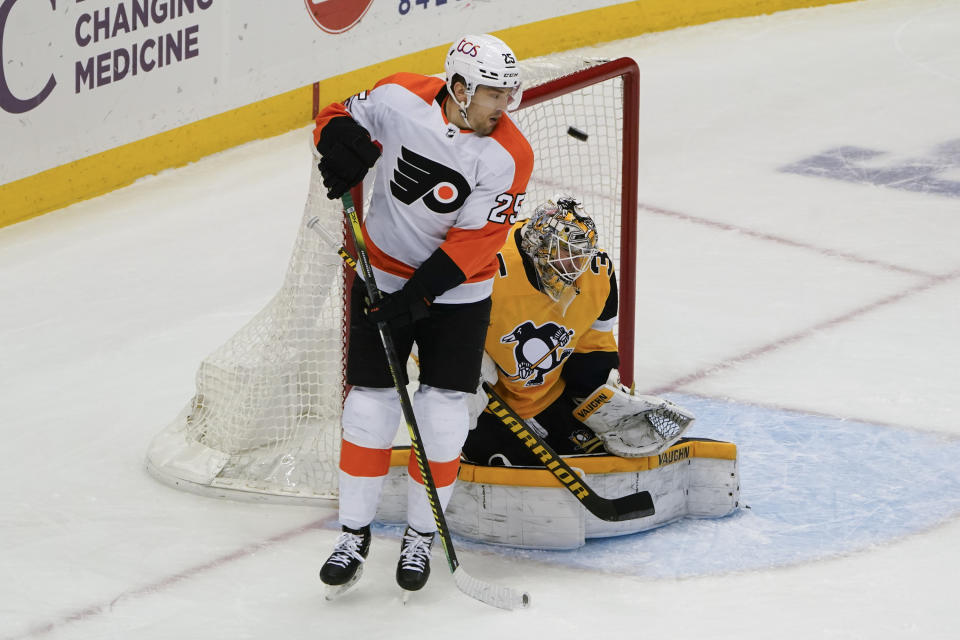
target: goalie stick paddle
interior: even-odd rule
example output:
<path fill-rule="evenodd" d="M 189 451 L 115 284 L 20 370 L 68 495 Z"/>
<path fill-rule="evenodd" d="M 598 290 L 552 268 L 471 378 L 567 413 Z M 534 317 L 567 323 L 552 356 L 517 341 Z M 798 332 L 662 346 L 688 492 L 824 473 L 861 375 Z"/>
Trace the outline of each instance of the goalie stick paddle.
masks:
<path fill-rule="evenodd" d="M 560 484 L 574 495 L 590 513 L 604 521 L 620 521 L 636 519 L 654 515 L 655 509 L 650 493 L 643 491 L 613 499 L 608 499 L 596 494 L 576 472 L 506 403 L 488 383 L 484 382 L 483 387 L 488 397 L 487 409 L 537 456 L 545 467 L 552 472 Z"/>
<path fill-rule="evenodd" d="M 471 597 L 492 606 L 510 610 L 529 606 L 530 597 L 528 593 L 488 583 L 471 576 L 460 566 L 440 503 L 437 491 L 423 446 L 419 428 L 416 421 L 411 402 L 402 378 L 400 364 L 387 322 L 379 322 L 377 326 L 383 344 L 394 385 L 399 395 L 402 412 L 408 431 L 411 444 L 438 530 L 451 573 L 459 590 Z M 375 304 L 381 300 L 382 295 L 377 286 L 366 248 L 359 220 L 351 194 L 347 192 L 341 198 L 357 250 L 357 263 L 360 268 L 370 301 Z M 350 267 L 350 255 L 341 247 L 338 252 Z M 312 219 L 307 225 L 323 235 Z"/>

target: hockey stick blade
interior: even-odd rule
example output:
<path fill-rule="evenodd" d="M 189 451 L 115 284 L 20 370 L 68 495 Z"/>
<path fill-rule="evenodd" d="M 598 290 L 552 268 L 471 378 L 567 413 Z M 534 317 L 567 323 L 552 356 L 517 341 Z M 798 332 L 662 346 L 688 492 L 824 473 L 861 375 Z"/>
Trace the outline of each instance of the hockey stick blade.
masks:
<path fill-rule="evenodd" d="M 453 573 L 454 582 L 460 591 L 469 596 L 486 604 L 506 610 L 512 610 L 529 607 L 530 601 L 529 593 L 521 592 L 505 586 L 498 586 L 484 582 L 468 574 L 462 567 L 458 566 Z"/>
<path fill-rule="evenodd" d="M 621 521 L 641 518 L 651 516 L 655 514 L 655 508 L 650 494 L 647 490 L 638 493 L 629 495 L 611 500 L 613 515 L 610 521 Z"/>
<path fill-rule="evenodd" d="M 552 472 L 558 482 L 579 500 L 589 512 L 601 520 L 610 521 L 620 521 L 652 516 L 656 513 L 653 501 L 649 491 L 643 491 L 614 499 L 608 499 L 598 495 L 547 443 L 543 438 L 527 426 L 525 422 L 496 392 L 488 383 L 484 382 L 483 387 L 488 396 L 487 409 L 514 435 L 523 442 L 548 470 Z"/>

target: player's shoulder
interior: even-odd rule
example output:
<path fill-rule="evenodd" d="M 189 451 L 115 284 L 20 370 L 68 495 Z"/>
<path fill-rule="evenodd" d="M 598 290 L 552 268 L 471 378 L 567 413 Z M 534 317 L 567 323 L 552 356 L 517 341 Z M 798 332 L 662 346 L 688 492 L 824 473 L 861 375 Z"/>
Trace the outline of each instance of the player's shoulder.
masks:
<path fill-rule="evenodd" d="M 438 93 L 444 85 L 444 81 L 440 78 L 407 72 L 398 72 L 382 79 L 374 85 L 374 89 L 386 86 L 393 87 L 399 87 L 429 103 L 433 102 Z"/>
<path fill-rule="evenodd" d="M 490 137 L 507 150 L 517 163 L 528 163 L 532 166 L 534 156 L 532 147 L 527 139 L 515 122 L 508 115 L 504 113 Z"/>
<path fill-rule="evenodd" d="M 531 175 L 534 163 L 534 155 L 531 145 L 513 120 L 504 114 L 493 132 L 489 135 L 481 138 L 477 136 L 477 141 L 485 151 L 481 151 L 481 156 L 488 167 L 495 172 L 507 176 L 512 176 L 514 180 L 520 180 L 524 185 Z M 497 150 L 491 153 L 492 147 Z"/>
<path fill-rule="evenodd" d="M 521 241 L 521 230 L 526 220 L 520 220 L 512 225 L 508 233 L 505 241 L 498 252 L 503 270 L 502 268 L 498 276 L 503 277 L 514 270 L 514 265 L 518 265 L 522 263 L 519 245 Z"/>
<path fill-rule="evenodd" d="M 518 247 L 521 237 L 522 230 L 525 224 L 529 221 L 529 217 L 525 217 L 518 220 L 512 224 L 508 236 L 513 241 L 509 243 L 512 248 L 519 251 L 519 247 Z"/>
<path fill-rule="evenodd" d="M 524 226 L 528 221 L 528 218 L 524 218 L 513 223 L 507 235 L 507 239 L 502 247 L 501 251 L 505 253 L 510 253 L 519 255 L 520 249 L 520 245 L 522 238 L 522 230 Z"/>

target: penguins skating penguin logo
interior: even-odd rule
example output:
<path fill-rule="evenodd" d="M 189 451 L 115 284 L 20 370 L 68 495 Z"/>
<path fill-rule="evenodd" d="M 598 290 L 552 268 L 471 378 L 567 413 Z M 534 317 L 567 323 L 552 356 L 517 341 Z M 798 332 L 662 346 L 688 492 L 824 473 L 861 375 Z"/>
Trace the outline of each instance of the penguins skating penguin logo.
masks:
<path fill-rule="evenodd" d="M 518 326 L 508 334 L 499 338 L 502 344 L 516 343 L 514 350 L 514 357 L 517 364 L 517 374 L 508 377 L 512 380 L 524 380 L 525 387 L 538 386 L 544 384 L 544 376 L 557 367 L 574 351 L 566 347 L 575 331 L 550 322 L 537 326 L 529 320 Z"/>

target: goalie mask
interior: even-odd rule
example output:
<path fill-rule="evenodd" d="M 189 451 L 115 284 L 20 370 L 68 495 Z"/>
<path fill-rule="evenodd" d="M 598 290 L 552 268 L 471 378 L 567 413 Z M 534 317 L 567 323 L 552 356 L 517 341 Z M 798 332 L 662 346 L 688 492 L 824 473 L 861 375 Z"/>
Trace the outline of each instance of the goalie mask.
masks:
<path fill-rule="evenodd" d="M 464 117 L 478 86 L 482 85 L 498 88 L 507 88 L 511 90 L 507 110 L 512 111 L 519 107 L 522 94 L 520 70 L 516 58 L 510 48 L 501 40 L 493 36 L 485 35 L 466 35 L 452 43 L 445 60 L 446 85 L 451 99 L 456 103 Z M 461 103 L 455 99 L 453 88 L 453 77 L 459 75 L 464 81 L 466 92 L 466 103 Z"/>
<path fill-rule="evenodd" d="M 579 291 L 575 285 L 576 280 L 589 266 L 597 251 L 597 232 L 593 220 L 585 214 L 579 201 L 569 196 L 559 196 L 538 206 L 530 220 L 521 229 L 521 250 L 533 261 L 541 290 L 555 301 L 563 303 L 565 308 Z"/>

